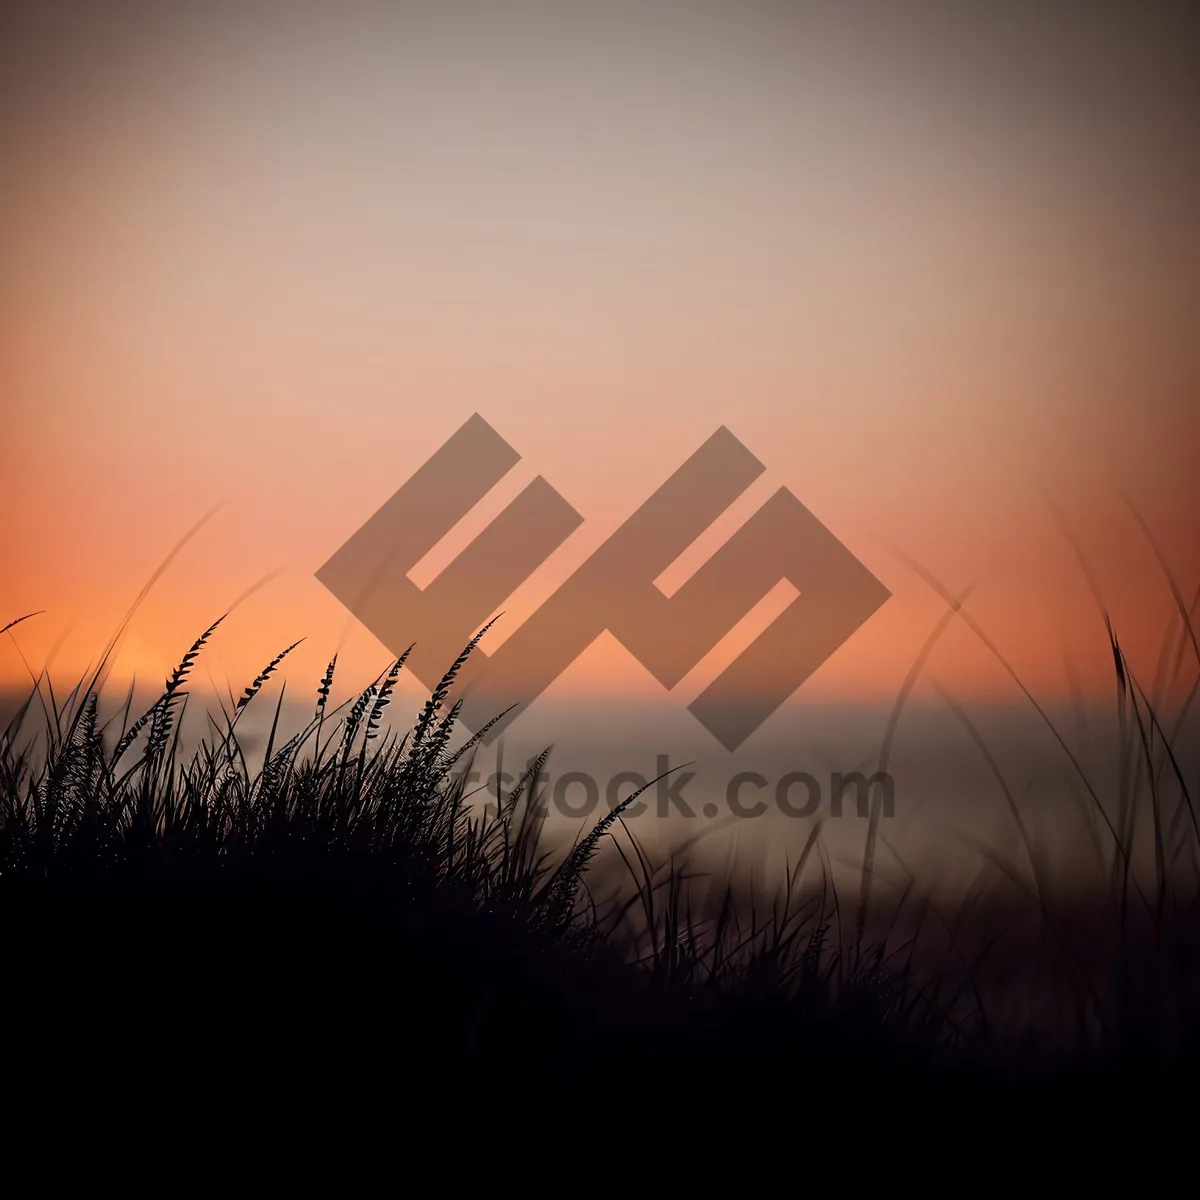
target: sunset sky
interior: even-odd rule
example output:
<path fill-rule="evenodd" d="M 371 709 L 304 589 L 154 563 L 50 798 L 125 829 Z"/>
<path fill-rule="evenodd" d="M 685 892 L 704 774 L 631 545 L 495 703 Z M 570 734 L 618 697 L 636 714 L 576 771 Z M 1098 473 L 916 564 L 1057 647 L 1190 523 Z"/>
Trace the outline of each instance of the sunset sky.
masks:
<path fill-rule="evenodd" d="M 131 625 L 113 680 L 165 675 L 200 630 L 263 577 L 216 637 L 207 666 L 237 691 L 283 646 L 305 635 L 287 676 L 306 692 L 339 647 L 350 681 L 365 683 L 390 656 L 314 578 L 314 572 L 472 413 L 480 413 L 522 460 L 474 519 L 478 528 L 539 473 L 584 517 L 581 527 L 505 606 L 493 647 L 722 424 L 767 468 L 725 523 L 725 537 L 779 486 L 790 489 L 892 591 L 892 598 L 802 689 L 803 698 L 877 702 L 893 696 L 944 605 L 903 559 L 915 558 L 955 592 L 978 580 L 970 610 L 1041 694 L 1064 694 L 1072 661 L 1085 689 L 1108 686 L 1103 626 L 1042 489 L 1059 505 L 1084 545 L 1135 659 L 1152 672 L 1172 597 L 1120 492 L 1135 500 L 1191 597 L 1200 577 L 1200 11 L 1193 5 L 1003 4 L 996 6 L 743 4 L 452 5 L 192 5 L 24 5 L 5 6 L 0 44 L 0 458 L 9 500 L 0 527 L 0 621 L 46 609 L 0 642 L 0 687 L 19 686 L 53 654 L 55 676 L 78 677 L 171 547 L 217 503 L 224 503 L 163 574 Z M 603 639 L 560 680 L 563 694 L 633 698 L 662 690 L 624 650 Z M 1003 673 L 965 627 L 948 633 L 929 669 L 962 695 L 1010 695 Z M 715 668 L 681 684 L 689 700 Z"/>

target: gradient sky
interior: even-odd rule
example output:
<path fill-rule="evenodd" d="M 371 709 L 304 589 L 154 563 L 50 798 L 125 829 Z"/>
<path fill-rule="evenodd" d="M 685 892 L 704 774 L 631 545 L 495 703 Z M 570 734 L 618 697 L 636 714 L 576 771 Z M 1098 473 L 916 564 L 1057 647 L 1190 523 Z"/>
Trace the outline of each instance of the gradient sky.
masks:
<path fill-rule="evenodd" d="M 186 18 L 172 5 L 5 5 L 0 40 L 0 462 L 10 497 L 0 531 L 0 620 L 46 608 L 18 632 L 25 658 L 77 677 L 170 548 L 214 503 L 226 502 L 161 578 L 132 625 L 115 674 L 164 675 L 199 631 L 267 572 L 282 571 L 242 604 L 215 641 L 209 666 L 239 690 L 279 648 L 307 634 L 289 672 L 305 690 L 338 646 L 356 683 L 376 674 L 389 655 L 313 578 L 313 572 L 476 410 L 523 456 L 476 526 L 539 472 L 585 517 L 582 527 L 505 608 L 511 628 L 722 423 L 767 466 L 724 534 L 780 485 L 790 488 L 893 592 L 892 600 L 810 680 L 805 696 L 874 701 L 894 694 L 943 604 L 891 548 L 919 560 L 955 591 L 979 579 L 972 610 L 1035 688 L 1062 694 L 1070 658 L 1085 688 L 1101 688 L 1110 662 L 1087 586 L 1038 489 L 1048 490 L 1080 537 L 1133 652 L 1152 669 L 1172 599 L 1118 490 L 1133 496 L 1190 593 L 1200 578 L 1200 336 L 1200 12 L 1194 5 L 1111 4 L 865 5 L 860 4 L 200 5 Z M 601 641 L 562 680 L 564 695 L 650 696 L 658 685 L 613 643 Z M 1009 695 L 1004 676 L 967 630 L 953 630 L 937 652 L 935 673 L 960 693 Z M 0 684 L 28 679 L 16 645 L 2 639 Z M 681 686 L 689 700 L 713 673 L 711 664 Z"/>

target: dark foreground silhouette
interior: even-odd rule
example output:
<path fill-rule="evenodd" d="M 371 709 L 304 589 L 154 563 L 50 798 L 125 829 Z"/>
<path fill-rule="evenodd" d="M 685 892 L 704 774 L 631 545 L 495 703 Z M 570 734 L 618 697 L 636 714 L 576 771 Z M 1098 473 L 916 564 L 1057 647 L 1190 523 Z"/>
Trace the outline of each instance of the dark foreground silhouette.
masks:
<path fill-rule="evenodd" d="M 941 1053 L 911 1030 L 891 1030 L 867 997 L 822 1004 L 750 984 L 689 1002 L 683 987 L 656 987 L 618 964 L 532 934 L 518 922 L 434 895 L 404 897 L 352 864 L 326 872 L 317 864 L 274 878 L 270 867 L 229 880 L 132 878 L 101 884 L 9 882 L 0 893 L 6 918 L 4 1173 L 58 1183 L 110 1175 L 165 1195 L 221 1183 L 242 1188 L 326 1180 L 330 1188 L 365 1187 L 372 1177 L 399 1186 L 418 1173 L 443 1179 L 539 1171 L 569 1160 L 584 1178 L 633 1158 L 657 1162 L 671 1180 L 714 1170 L 812 1172 L 838 1189 L 912 1176 L 953 1179 L 954 1157 L 974 1152 L 989 1178 L 1019 1154 L 1031 1179 L 1112 1177 L 1123 1157 L 1142 1183 L 1188 1145 L 1191 1062 L 1136 1054 L 1122 1060 L 973 1062 L 970 1053 Z"/>
<path fill-rule="evenodd" d="M 801 898 L 753 919 L 729 891 L 722 903 L 694 909 L 676 872 L 661 890 L 648 867 L 624 909 L 595 902 L 593 859 L 621 824 L 618 811 L 569 852 L 544 855 L 522 782 L 489 813 L 469 804 L 461 769 L 471 744 L 451 749 L 455 712 L 443 706 L 458 664 L 403 739 L 381 723 L 400 664 L 337 719 L 324 711 L 333 669 L 325 674 L 309 730 L 268 747 L 261 769 L 249 770 L 236 745 L 237 712 L 185 762 L 176 742 L 182 685 L 203 637 L 141 720 L 106 730 L 90 689 L 45 710 L 40 741 L 25 734 L 32 709 L 23 710 L 0 742 L 0 887 L 3 1060 L 0 1167 L 10 1195 L 113 1182 L 121 1194 L 355 1192 L 500 1184 L 573 1191 L 601 1186 L 815 1187 L 837 1195 L 912 1180 L 928 1188 L 1154 1186 L 1191 1146 L 1197 1038 L 1193 907 L 1173 902 L 1105 962 L 1117 988 L 1092 995 L 1079 1023 L 1095 1036 L 1046 1042 L 993 1028 L 980 995 L 983 969 L 967 970 L 949 993 L 922 962 L 866 932 L 847 944 L 824 909 Z M 246 692 L 245 707 L 278 664 L 278 658 Z"/>

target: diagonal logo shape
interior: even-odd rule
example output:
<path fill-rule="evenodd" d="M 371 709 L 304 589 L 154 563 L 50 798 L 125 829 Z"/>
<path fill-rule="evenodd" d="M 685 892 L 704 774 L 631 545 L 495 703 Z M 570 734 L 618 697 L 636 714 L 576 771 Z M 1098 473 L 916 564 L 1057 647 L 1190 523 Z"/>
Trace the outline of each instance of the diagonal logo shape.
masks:
<path fill-rule="evenodd" d="M 670 598 L 653 583 L 763 472 L 764 467 L 723 425 L 491 655 L 475 650 L 454 686 L 465 726 L 476 730 L 511 705 L 519 706 L 490 729 L 485 742 L 494 738 L 607 630 L 669 691 L 784 578 L 800 593 L 688 707 L 725 749 L 735 750 L 890 597 L 888 591 L 787 489 L 781 488 Z M 481 626 L 579 525 L 583 518 L 538 475 L 428 587 L 420 589 L 408 573 L 520 461 L 521 457 L 476 413 L 316 572 L 317 578 L 395 655 L 415 641 L 406 666 L 431 690 Z"/>

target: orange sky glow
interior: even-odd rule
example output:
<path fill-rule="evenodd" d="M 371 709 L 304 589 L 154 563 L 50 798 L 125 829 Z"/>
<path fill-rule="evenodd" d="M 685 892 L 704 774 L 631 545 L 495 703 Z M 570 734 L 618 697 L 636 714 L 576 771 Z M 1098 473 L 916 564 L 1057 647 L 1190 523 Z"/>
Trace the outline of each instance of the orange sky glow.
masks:
<path fill-rule="evenodd" d="M 891 590 L 892 598 L 807 683 L 796 700 L 880 701 L 894 696 L 945 604 L 904 560 L 907 555 L 956 592 L 975 582 L 969 610 L 1039 694 L 1104 693 L 1112 671 L 1101 620 L 1048 496 L 1082 545 L 1134 661 L 1151 674 L 1175 604 L 1124 494 L 1135 502 L 1190 600 L 1200 580 L 1200 289 L 1199 83 L 1172 54 L 1180 32 L 1149 22 L 1140 42 L 1118 27 L 1084 54 L 1070 89 L 1054 90 L 1055 48 L 1080 32 L 1015 18 L 1009 42 L 956 22 L 957 54 L 938 57 L 931 30 L 881 16 L 873 26 L 753 5 L 695 8 L 674 24 L 604 5 L 605 19 L 463 24 L 420 5 L 359 21 L 296 20 L 286 33 L 217 5 L 210 21 L 163 16 L 140 33 L 99 29 L 85 54 L 48 25 L 23 31 L 27 69 L 3 125 L 5 207 L 0 218 L 0 462 L 10 498 L 0 532 L 0 621 L 47 610 L 0 640 L 0 688 L 21 687 L 53 655 L 55 679 L 77 679 L 171 547 L 218 503 L 142 604 L 114 665 L 113 682 L 165 676 L 198 632 L 268 574 L 226 621 L 196 677 L 240 690 L 282 646 L 305 636 L 288 669 L 289 688 L 312 689 L 334 650 L 357 686 L 386 666 L 389 654 L 313 576 L 318 567 L 475 411 L 512 445 L 522 462 L 472 518 L 477 529 L 539 473 L 583 516 L 582 526 L 511 598 L 488 646 L 495 646 L 719 426 L 728 426 L 766 470 L 692 559 L 700 561 L 779 486 L 791 490 Z M 662 690 L 613 639 L 601 639 L 561 680 L 561 695 L 632 698 Z M 961 695 L 1012 696 L 1012 683 L 962 624 L 948 630 L 928 671 Z M 679 685 L 689 700 L 739 648 L 729 643 Z"/>

